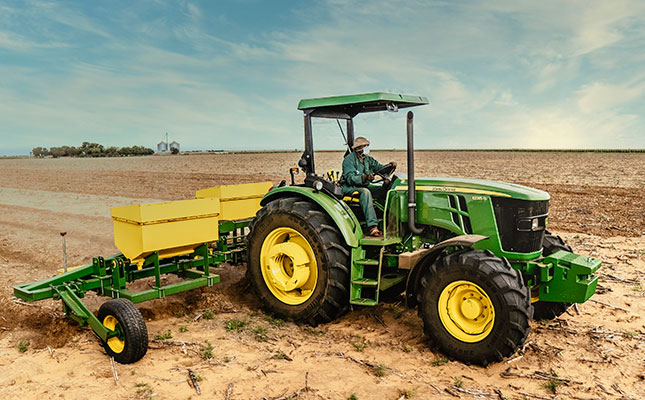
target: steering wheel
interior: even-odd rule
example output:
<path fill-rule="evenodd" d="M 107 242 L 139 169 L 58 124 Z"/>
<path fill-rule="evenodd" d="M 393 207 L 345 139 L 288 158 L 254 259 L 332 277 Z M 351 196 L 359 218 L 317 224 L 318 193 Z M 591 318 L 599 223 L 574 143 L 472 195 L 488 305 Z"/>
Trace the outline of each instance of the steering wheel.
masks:
<path fill-rule="evenodd" d="M 388 185 L 390 184 L 396 168 L 392 163 L 385 164 L 380 170 L 374 172 L 375 178 L 371 183 L 376 183 L 383 182 L 384 185 Z M 380 177 L 381 179 L 376 180 L 376 177 Z"/>

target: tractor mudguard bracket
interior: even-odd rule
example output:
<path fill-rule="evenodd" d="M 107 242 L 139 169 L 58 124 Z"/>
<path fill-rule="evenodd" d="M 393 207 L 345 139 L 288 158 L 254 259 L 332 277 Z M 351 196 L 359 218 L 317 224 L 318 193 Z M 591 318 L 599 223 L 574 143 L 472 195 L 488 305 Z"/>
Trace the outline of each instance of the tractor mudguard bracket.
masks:
<path fill-rule="evenodd" d="M 417 303 L 416 296 L 416 292 L 425 269 L 424 266 L 431 264 L 445 248 L 453 246 L 472 247 L 477 243 L 488 238 L 487 236 L 472 234 L 468 235 L 463 235 L 454 237 L 439 243 L 427 250 L 426 254 L 418 258 L 419 261 L 413 266 L 408 276 L 406 284 L 406 305 L 409 307 L 414 307 Z"/>

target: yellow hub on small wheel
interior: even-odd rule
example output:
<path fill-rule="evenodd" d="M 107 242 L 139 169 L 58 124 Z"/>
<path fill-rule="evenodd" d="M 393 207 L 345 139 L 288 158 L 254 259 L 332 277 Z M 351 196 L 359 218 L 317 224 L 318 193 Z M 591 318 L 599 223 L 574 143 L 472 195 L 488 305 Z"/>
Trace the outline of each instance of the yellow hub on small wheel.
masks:
<path fill-rule="evenodd" d="M 488 336 L 492 330 L 495 319 L 494 308 L 491 300 L 483 289 L 470 281 L 460 280 L 451 283 L 444 288 L 439 297 L 438 306 L 439 316 L 443 325 L 450 334 L 459 340 L 469 343 L 479 342 Z"/>
<path fill-rule="evenodd" d="M 294 229 L 286 227 L 279 227 L 270 232 L 263 241 L 260 253 L 260 260 L 262 276 L 268 288 L 275 297 L 282 302 L 289 305 L 301 305 L 312 296 L 318 277 L 317 261 L 313 249 L 305 237 Z"/>
<path fill-rule="evenodd" d="M 124 350 L 125 346 L 125 341 L 120 339 L 118 336 L 115 336 L 107 339 L 107 344 L 111 350 L 115 353 L 120 353 Z M 112 315 L 107 315 L 103 321 L 103 325 L 107 328 L 113 331 L 117 331 L 119 324 L 118 320 Z"/>

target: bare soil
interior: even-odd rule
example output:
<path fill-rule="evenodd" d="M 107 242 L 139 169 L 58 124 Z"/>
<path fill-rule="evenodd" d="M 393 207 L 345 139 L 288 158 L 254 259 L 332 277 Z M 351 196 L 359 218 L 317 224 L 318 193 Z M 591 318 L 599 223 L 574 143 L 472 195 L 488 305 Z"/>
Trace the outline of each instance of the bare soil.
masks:
<path fill-rule="evenodd" d="M 645 184 L 645 154 L 470 152 L 417 152 L 417 176 L 458 176 L 507 181 L 544 189 L 551 194 L 550 230 L 561 235 L 578 253 L 603 259 L 598 294 L 554 321 L 535 321 L 525 347 L 509 360 L 483 368 L 448 360 L 423 336 L 421 320 L 396 297 L 373 308 L 358 308 L 332 323 L 314 328 L 276 320 L 264 314 L 243 280 L 245 267 L 225 265 L 219 269 L 223 282 L 215 286 L 141 304 L 152 346 L 143 360 L 131 365 L 115 365 L 120 380 L 115 384 L 109 360 L 92 331 L 63 316 L 59 302 L 48 300 L 27 304 L 12 297 L 11 285 L 47 278 L 62 267 L 61 232 L 66 231 L 69 265 L 86 264 L 95 256 L 115 254 L 109 207 L 136 203 L 192 198 L 196 190 L 216 185 L 288 179 L 288 169 L 300 159 L 297 153 L 253 154 L 225 154 L 107 159 L 0 159 L 0 310 L 0 391 L 6 399 L 64 398 L 68 399 L 199 398 L 187 380 L 188 367 L 198 376 L 202 397 L 224 399 L 296 398 L 301 399 L 345 399 L 354 393 L 359 399 L 440 398 L 645 399 L 645 202 L 642 195 Z M 316 160 L 319 171 L 340 167 L 341 153 L 319 153 Z M 395 160 L 405 173 L 405 152 L 373 152 L 381 162 Z M 94 312 L 105 299 L 90 295 L 84 300 Z M 240 329 L 226 329 L 227 324 L 239 321 L 246 323 Z M 172 339 L 154 340 L 170 330 Z M 19 343 L 28 344 L 26 351 L 19 352 Z"/>

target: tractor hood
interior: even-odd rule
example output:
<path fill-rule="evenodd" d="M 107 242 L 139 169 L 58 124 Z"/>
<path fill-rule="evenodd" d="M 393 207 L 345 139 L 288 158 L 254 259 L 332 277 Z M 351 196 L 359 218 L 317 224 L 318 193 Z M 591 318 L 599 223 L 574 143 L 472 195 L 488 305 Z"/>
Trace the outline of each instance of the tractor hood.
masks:
<path fill-rule="evenodd" d="M 422 177 L 416 179 L 416 191 L 432 191 L 436 192 L 476 194 L 512 198 L 521 200 L 538 201 L 550 200 L 548 192 L 520 185 L 509 183 L 493 181 L 473 179 L 440 177 Z M 393 184 L 392 189 L 404 191 L 408 189 L 407 175 L 403 174 L 397 174 L 398 178 Z"/>

